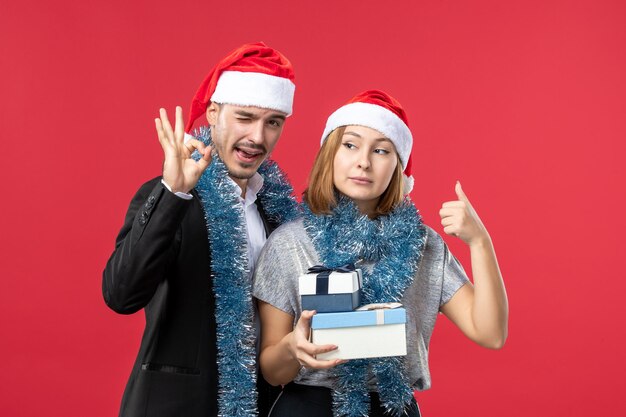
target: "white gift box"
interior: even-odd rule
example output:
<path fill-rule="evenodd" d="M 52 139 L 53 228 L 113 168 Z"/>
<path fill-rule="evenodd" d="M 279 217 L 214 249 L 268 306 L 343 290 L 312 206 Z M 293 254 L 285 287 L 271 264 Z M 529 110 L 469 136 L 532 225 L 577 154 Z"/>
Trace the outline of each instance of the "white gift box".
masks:
<path fill-rule="evenodd" d="M 398 303 L 390 303 L 388 304 L 373 304 L 361 307 L 357 311 L 336 313 L 323 313 L 314 315 L 311 322 L 312 336 L 312 342 L 318 345 L 332 344 L 338 346 L 337 350 L 317 355 L 318 359 L 326 360 L 333 359 L 351 359 L 396 356 L 406 356 L 406 310 Z"/>
<path fill-rule="evenodd" d="M 299 277 L 299 291 L 301 298 L 301 304 L 302 310 L 314 310 L 319 313 L 351 311 L 357 308 L 360 304 L 362 282 L 361 269 L 357 269 L 349 272 L 331 272 L 327 270 L 320 273 L 309 273 Z"/>

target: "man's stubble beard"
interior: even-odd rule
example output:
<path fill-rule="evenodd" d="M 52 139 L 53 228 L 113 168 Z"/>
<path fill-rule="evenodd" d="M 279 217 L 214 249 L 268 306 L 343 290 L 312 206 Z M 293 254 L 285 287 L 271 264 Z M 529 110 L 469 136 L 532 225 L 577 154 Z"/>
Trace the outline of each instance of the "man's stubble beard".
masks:
<path fill-rule="evenodd" d="M 240 173 L 233 171 L 233 167 L 229 166 L 225 161 L 223 157 L 225 153 L 220 139 L 221 133 L 221 129 L 216 125 L 211 127 L 211 134 L 214 151 L 219 157 L 226 166 L 228 173 L 231 178 L 236 179 L 247 180 L 251 178 L 257 173 L 258 169 L 263 162 L 269 158 L 270 153 L 266 153 L 263 159 L 257 168 L 251 173 Z M 250 168 L 254 166 L 254 164 L 246 164 L 242 162 L 234 160 L 232 164 L 240 164 L 244 168 Z M 258 147 L 261 149 L 265 152 L 265 149 L 262 147 Z M 252 144 L 253 147 L 257 145 Z"/>

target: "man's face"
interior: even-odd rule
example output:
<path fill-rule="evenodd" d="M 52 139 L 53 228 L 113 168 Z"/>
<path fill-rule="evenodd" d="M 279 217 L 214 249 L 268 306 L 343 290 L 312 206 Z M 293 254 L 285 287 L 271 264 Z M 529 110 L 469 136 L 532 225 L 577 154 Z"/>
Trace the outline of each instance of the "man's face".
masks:
<path fill-rule="evenodd" d="M 274 148 L 281 134 L 286 118 L 284 113 L 274 110 L 253 107 L 211 103 L 207 110 L 206 116 L 211 128 L 212 137 L 216 150 L 228 169 L 230 175 L 236 182 L 245 181 L 254 175 L 262 162 L 266 159 Z"/>

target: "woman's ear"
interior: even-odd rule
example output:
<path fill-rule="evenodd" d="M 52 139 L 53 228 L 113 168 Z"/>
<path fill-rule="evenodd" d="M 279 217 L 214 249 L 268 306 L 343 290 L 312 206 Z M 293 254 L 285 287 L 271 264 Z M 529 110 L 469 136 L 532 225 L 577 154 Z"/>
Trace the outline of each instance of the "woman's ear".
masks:
<path fill-rule="evenodd" d="M 212 102 L 211 102 L 209 106 L 208 106 L 205 114 L 206 116 L 207 121 L 210 126 L 214 126 L 217 124 L 220 108 L 219 104 Z"/>

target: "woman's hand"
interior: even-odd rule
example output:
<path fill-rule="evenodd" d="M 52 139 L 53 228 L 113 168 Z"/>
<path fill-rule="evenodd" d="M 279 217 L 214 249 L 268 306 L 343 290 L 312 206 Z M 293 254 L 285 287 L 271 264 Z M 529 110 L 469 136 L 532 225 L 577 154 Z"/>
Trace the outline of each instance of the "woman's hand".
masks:
<path fill-rule="evenodd" d="M 441 221 L 446 234 L 458 237 L 469 245 L 470 251 L 474 285 L 468 283 L 461 287 L 448 302 L 441 307 L 441 311 L 469 338 L 482 346 L 495 349 L 501 348 L 505 343 L 508 333 L 508 301 L 503 281 L 491 239 L 486 229 L 462 189 L 461 184 L 457 181 L 455 188 L 458 200 L 444 203 L 440 211 Z"/>
<path fill-rule="evenodd" d="M 294 328 L 294 316 L 287 313 L 265 302 L 258 300 L 258 306 L 261 323 L 261 350 L 259 360 L 262 373 L 267 382 L 274 386 L 287 384 L 295 379 L 303 367 L 318 369 L 330 368 L 345 361 L 339 360 L 331 360 L 325 361 L 316 359 L 315 355 L 337 349 L 337 347 L 332 345 L 319 346 L 309 342 L 310 324 L 314 311 L 304 311 Z"/>
<path fill-rule="evenodd" d="M 315 369 L 329 369 L 346 361 L 338 359 L 332 360 L 320 360 L 316 359 L 316 355 L 336 350 L 338 347 L 334 345 L 318 345 L 314 344 L 309 341 L 310 327 L 311 320 L 316 311 L 305 310 L 302 313 L 293 331 L 290 333 L 288 341 L 288 349 L 293 358 L 302 366 Z"/>
<path fill-rule="evenodd" d="M 462 189 L 460 182 L 456 181 L 455 190 L 458 200 L 454 201 L 444 202 L 439 212 L 441 219 L 441 223 L 444 227 L 444 232 L 449 235 L 456 236 L 470 246 L 475 244 L 482 243 L 490 239 L 487 231 L 467 197 Z"/>

